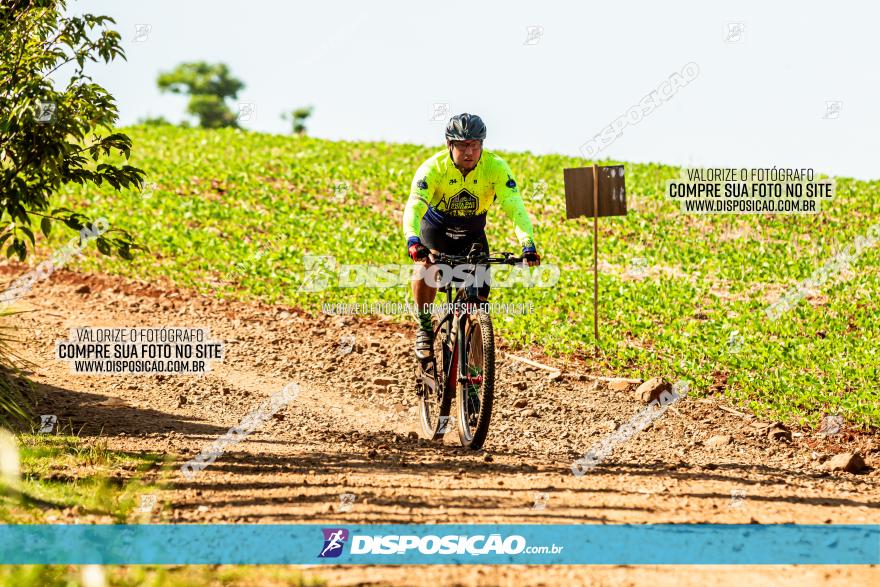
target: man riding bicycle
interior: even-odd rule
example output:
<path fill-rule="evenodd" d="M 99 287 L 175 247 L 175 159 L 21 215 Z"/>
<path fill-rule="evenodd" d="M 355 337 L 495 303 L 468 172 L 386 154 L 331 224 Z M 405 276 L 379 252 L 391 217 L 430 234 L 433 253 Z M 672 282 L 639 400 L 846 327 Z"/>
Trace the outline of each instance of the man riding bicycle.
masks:
<path fill-rule="evenodd" d="M 427 267 L 430 263 L 428 253 L 442 253 L 448 255 L 466 255 L 474 243 L 481 244 L 483 253 L 490 252 L 485 232 L 487 209 L 497 200 L 502 209 L 514 222 L 516 235 L 521 245 L 524 259 L 528 266 L 540 265 L 540 258 L 535 246 L 532 223 L 525 208 L 512 172 L 506 162 L 493 153 L 482 149 L 487 128 L 479 116 L 464 113 L 450 118 L 445 133 L 447 150 L 438 152 L 420 166 L 415 176 L 403 216 L 403 227 L 409 253 L 413 261 Z M 415 350 L 417 358 L 424 359 L 433 354 L 433 333 L 430 307 L 438 291 L 420 278 L 413 280 L 412 285 L 419 327 L 416 337 Z M 488 282 L 479 286 L 479 299 L 487 301 L 490 288 Z"/>

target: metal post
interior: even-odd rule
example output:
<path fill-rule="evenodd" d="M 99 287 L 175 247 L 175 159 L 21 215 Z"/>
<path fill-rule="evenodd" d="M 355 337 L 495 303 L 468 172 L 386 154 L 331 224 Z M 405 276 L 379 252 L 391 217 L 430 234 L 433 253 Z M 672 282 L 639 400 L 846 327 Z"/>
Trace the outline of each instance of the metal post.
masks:
<path fill-rule="evenodd" d="M 598 166 L 594 162 L 593 167 L 593 198 L 594 220 L 594 238 L 593 242 L 594 264 L 594 334 L 597 345 L 599 340 L 598 321 L 598 211 L 598 187 L 599 179 Z"/>

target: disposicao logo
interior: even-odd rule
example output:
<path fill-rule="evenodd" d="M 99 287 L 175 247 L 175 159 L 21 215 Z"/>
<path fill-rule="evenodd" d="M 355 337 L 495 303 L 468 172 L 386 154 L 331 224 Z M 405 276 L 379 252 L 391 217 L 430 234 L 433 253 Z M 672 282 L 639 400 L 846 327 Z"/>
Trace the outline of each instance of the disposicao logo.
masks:
<path fill-rule="evenodd" d="M 394 535 L 372 536 L 358 535 L 353 537 L 351 547 L 351 555 L 371 554 L 376 555 L 400 555 L 407 554 L 409 550 L 416 550 L 419 554 L 432 555 L 470 554 L 474 556 L 490 554 L 505 555 L 516 555 L 526 550 L 525 537 L 514 535 L 503 539 L 498 533 L 487 536 L 481 535 L 470 536 L 460 535 L 448 535 L 444 536 L 430 535 L 425 536 L 407 535 Z"/>
<path fill-rule="evenodd" d="M 318 558 L 336 558 L 342 555 L 346 543 L 350 542 L 349 555 L 355 556 L 362 555 L 459 555 L 468 554 L 474 556 L 488 555 L 551 554 L 560 554 L 564 547 L 555 545 L 527 546 L 526 539 L 520 535 L 510 535 L 503 538 L 500 534 L 478 535 L 428 535 L 424 536 L 412 535 L 373 535 L 351 534 L 347 528 L 324 528 L 323 532 L 324 544 Z"/>
<path fill-rule="evenodd" d="M 342 554 L 344 545 L 349 537 L 349 530 L 342 528 L 322 529 L 324 540 L 323 547 L 318 557 L 321 558 L 334 558 L 338 557 Z"/>

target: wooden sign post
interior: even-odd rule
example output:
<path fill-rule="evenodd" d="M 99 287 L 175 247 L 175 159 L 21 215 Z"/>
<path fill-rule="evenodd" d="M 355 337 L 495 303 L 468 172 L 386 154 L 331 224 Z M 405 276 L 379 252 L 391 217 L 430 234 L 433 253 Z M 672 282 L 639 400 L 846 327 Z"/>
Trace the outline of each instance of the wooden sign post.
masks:
<path fill-rule="evenodd" d="M 586 216 L 592 216 L 594 232 L 593 247 L 594 275 L 594 334 L 597 344 L 599 339 L 598 328 L 598 216 L 623 216 L 627 215 L 626 204 L 625 175 L 623 166 L 599 166 L 594 163 L 592 167 L 574 168 L 564 168 L 564 175 L 567 219 L 571 219 Z"/>

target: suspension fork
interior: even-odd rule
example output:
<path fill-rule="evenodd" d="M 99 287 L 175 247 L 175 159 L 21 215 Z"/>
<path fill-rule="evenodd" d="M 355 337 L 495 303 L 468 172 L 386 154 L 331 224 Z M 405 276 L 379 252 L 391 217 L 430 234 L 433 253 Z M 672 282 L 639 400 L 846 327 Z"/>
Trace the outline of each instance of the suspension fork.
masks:
<path fill-rule="evenodd" d="M 457 379 L 459 383 L 466 383 L 468 380 L 467 355 L 467 342 L 465 332 L 468 316 L 468 312 L 458 312 L 454 317 L 457 326 L 456 344 L 458 360 L 457 363 Z"/>
<path fill-rule="evenodd" d="M 448 321 L 449 323 L 449 334 L 448 338 L 441 346 L 441 352 L 444 353 L 443 361 L 444 371 L 443 376 L 445 384 L 453 393 L 455 390 L 451 384 L 452 374 L 457 372 L 458 354 L 456 346 L 457 342 L 457 338 L 456 334 L 457 328 L 456 316 L 447 314 L 441 321 L 434 336 L 439 336 L 442 332 L 443 324 Z"/>
<path fill-rule="evenodd" d="M 456 309 L 456 314 L 454 318 L 458 327 L 458 335 L 456 339 L 458 354 L 460 359 L 458 363 L 458 383 L 463 384 L 471 382 L 470 374 L 468 369 L 467 352 L 466 325 L 469 317 L 472 311 L 475 315 L 479 307 L 478 289 L 473 283 L 464 288 L 463 302 L 464 312 Z M 477 265 L 473 265 L 474 271 Z"/>

